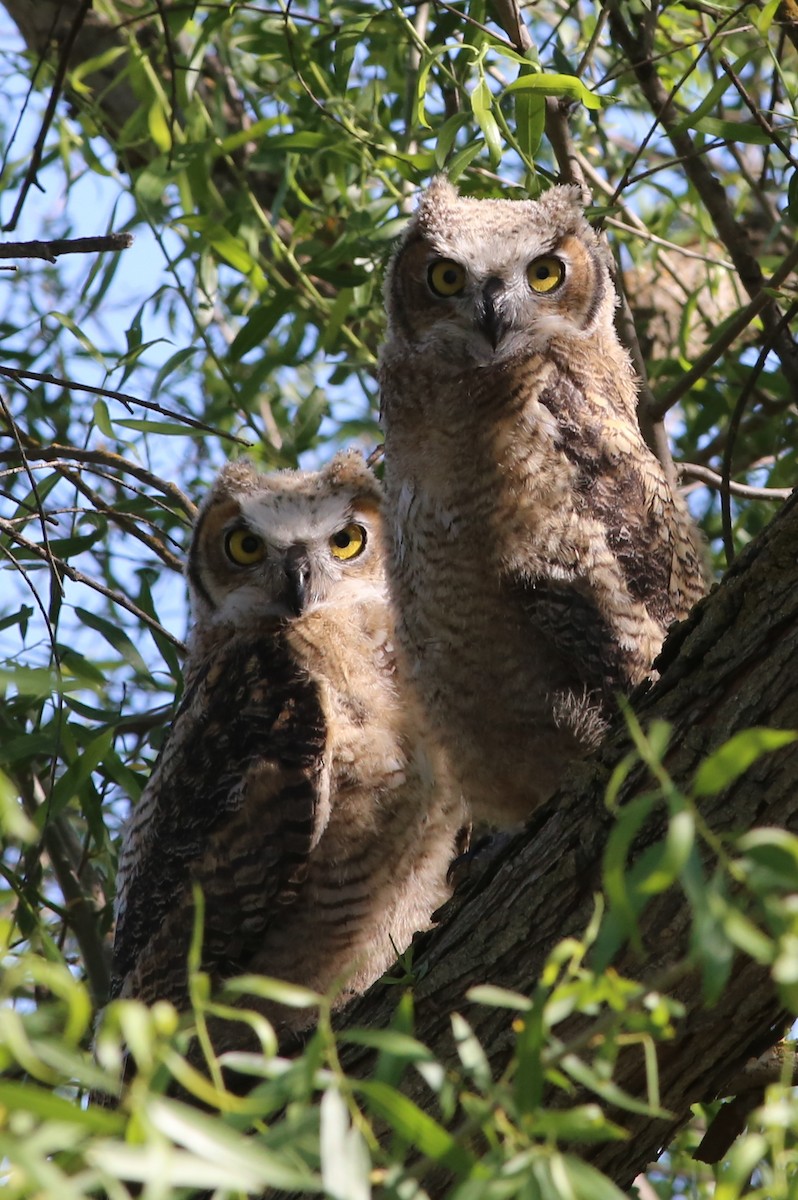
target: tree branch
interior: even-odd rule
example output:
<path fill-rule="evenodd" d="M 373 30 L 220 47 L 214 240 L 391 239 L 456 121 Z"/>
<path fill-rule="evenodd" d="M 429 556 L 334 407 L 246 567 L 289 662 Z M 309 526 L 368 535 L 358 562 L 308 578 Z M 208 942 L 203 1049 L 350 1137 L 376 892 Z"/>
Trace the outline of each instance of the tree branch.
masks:
<path fill-rule="evenodd" d="M 62 378 L 45 373 L 39 373 L 13 368 L 0 367 L 0 377 L 5 377 L 16 381 L 27 380 L 50 384 L 70 390 L 80 391 L 116 400 L 124 404 L 137 406 L 181 422 L 188 427 L 209 433 L 247 447 L 251 446 L 250 442 L 236 435 L 227 433 L 194 418 L 174 411 L 157 404 L 126 393 Z"/>
<path fill-rule="evenodd" d="M 751 486 L 730 480 L 728 484 L 729 493 L 748 499 L 780 502 L 789 498 L 792 493 L 793 488 L 775 488 Z M 707 467 L 698 464 L 688 463 L 678 463 L 677 472 L 680 478 L 687 478 L 694 479 L 710 487 L 720 490 L 724 485 L 724 479 L 720 474 Z"/>
<path fill-rule="evenodd" d="M 0 517 L 0 531 L 8 537 L 11 542 L 33 556 L 54 566 L 58 572 L 75 582 L 84 584 L 130 612 L 137 620 L 168 641 L 183 655 L 186 651 L 185 644 L 173 635 L 158 622 L 134 603 L 124 594 L 108 587 L 96 579 L 76 569 L 64 560 L 48 554 L 44 548 L 22 536 L 10 521 Z"/>
<path fill-rule="evenodd" d="M 117 252 L 130 247 L 133 242 L 133 235 L 129 233 L 112 233 L 107 235 L 69 239 L 57 239 L 48 241 L 5 242 L 0 244 L 0 259 L 25 258 L 40 258 L 54 263 L 59 255 L 77 253 Z"/>
<path fill-rule="evenodd" d="M 77 38 L 86 16 L 92 5 L 92 0 L 82 0 L 73 16 L 71 25 L 64 40 L 58 60 L 54 78 L 45 113 L 37 138 L 31 153 L 31 159 L 10 220 L 3 228 L 6 232 L 15 229 L 28 192 L 37 180 L 37 175 L 43 155 L 46 138 L 55 113 L 57 104 L 62 92 L 69 60 Z"/>
<path fill-rule="evenodd" d="M 703 157 L 697 154 L 690 134 L 683 128 L 679 115 L 654 66 L 645 36 L 632 30 L 625 20 L 618 0 L 604 0 L 613 38 L 623 51 L 655 117 L 667 134 L 677 154 L 682 158 L 685 172 L 701 197 L 716 230 L 738 272 L 741 283 L 753 300 L 761 295 L 763 287 L 762 271 L 747 235 L 735 218 L 725 190 Z M 767 296 L 760 310 L 765 333 L 773 338 L 772 345 L 781 362 L 783 372 L 793 387 L 798 389 L 798 349 L 787 331 L 779 328 L 781 314 L 772 298 Z"/>
<path fill-rule="evenodd" d="M 652 415 L 655 419 L 661 419 L 690 389 L 700 379 L 704 376 L 709 368 L 765 308 L 772 299 L 767 293 L 780 288 L 798 266 L 798 244 L 785 257 L 769 279 L 764 281 L 762 290 L 734 317 L 727 322 L 723 331 L 699 357 L 690 370 L 686 372 L 675 386 L 663 396 L 655 400 Z"/>
<path fill-rule="evenodd" d="M 530 996 L 539 985 L 544 964 L 563 937 L 581 938 L 595 911 L 595 896 L 602 886 L 602 856 L 614 824 L 604 799 L 608 782 L 631 751 L 630 734 L 618 728 L 593 759 L 574 766 L 569 783 L 539 811 L 483 873 L 456 894 L 439 927 L 414 942 L 415 1035 L 449 1065 L 458 1062 L 449 1014 L 463 1012 L 489 1057 L 494 1074 L 502 1072 L 516 1042 L 511 1013 L 468 1001 L 467 992 L 485 981 Z M 798 729 L 798 701 L 792 668 L 798 649 L 798 497 L 793 497 L 735 562 L 721 585 L 669 636 L 659 661 L 660 680 L 631 698 L 642 728 L 654 721 L 666 721 L 672 729 L 664 766 L 675 785 L 688 795 L 699 764 L 735 733 L 755 725 Z M 626 1141 L 579 1148 L 580 1154 L 625 1189 L 690 1115 L 690 1104 L 727 1093 L 749 1059 L 780 1039 L 785 1015 L 767 966 L 739 954 L 719 999 L 709 1007 L 704 1000 L 698 961 L 668 991 L 685 1006 L 671 1039 L 657 1045 L 660 1104 L 673 1115 L 659 1118 L 610 1110 L 630 1134 Z M 719 865 L 711 846 L 733 854 L 733 835 L 757 825 L 795 828 L 798 821 L 798 742 L 763 757 L 724 790 L 698 800 L 701 823 L 712 833 L 702 850 L 704 872 L 709 876 Z M 659 980 L 690 959 L 692 908 L 678 886 L 652 897 L 639 920 L 642 944 L 637 950 L 628 945 L 613 958 L 613 971 L 635 980 Z M 388 1026 L 401 990 L 377 985 L 345 1010 L 343 1026 Z M 635 1097 L 646 1098 L 646 1075 L 640 1055 L 628 1049 L 618 1057 L 613 1082 Z M 652 789 L 649 771 L 639 763 L 629 770 L 617 796 L 619 808 Z M 664 816 L 642 826 L 629 855 L 629 868 L 665 835 Z M 595 1033 L 593 1020 L 570 1018 L 554 1028 L 555 1037 L 569 1040 Z M 356 1076 L 368 1072 L 374 1061 L 362 1047 L 346 1047 L 345 1067 Z M 417 1077 L 406 1077 L 403 1087 L 417 1103 L 428 1103 L 429 1095 Z M 547 1082 L 540 1103 L 562 1103 L 562 1092 Z"/>

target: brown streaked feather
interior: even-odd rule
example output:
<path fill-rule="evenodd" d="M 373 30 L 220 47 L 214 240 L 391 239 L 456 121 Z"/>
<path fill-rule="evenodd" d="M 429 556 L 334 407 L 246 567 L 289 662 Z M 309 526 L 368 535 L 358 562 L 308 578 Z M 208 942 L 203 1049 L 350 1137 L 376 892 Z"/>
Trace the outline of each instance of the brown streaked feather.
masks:
<path fill-rule="evenodd" d="M 185 999 L 187 954 L 194 922 L 193 884 L 199 884 L 206 898 L 202 965 L 215 979 L 247 970 L 250 957 L 279 906 L 292 902 L 302 881 L 311 849 L 320 832 L 317 822 L 326 730 L 316 687 L 299 668 L 279 629 L 251 643 L 233 640 L 217 660 L 197 671 L 129 828 L 120 860 L 120 885 L 114 950 L 112 995 L 132 995 L 148 1001 L 166 997 L 180 1006 Z"/>

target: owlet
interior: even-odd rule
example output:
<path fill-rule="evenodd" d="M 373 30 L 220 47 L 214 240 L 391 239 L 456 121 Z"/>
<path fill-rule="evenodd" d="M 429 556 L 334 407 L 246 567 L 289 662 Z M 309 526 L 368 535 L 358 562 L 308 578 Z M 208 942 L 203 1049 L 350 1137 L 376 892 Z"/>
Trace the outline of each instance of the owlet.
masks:
<path fill-rule="evenodd" d="M 324 992 L 337 990 L 337 1003 L 363 990 L 385 971 L 448 895 L 447 868 L 459 849 L 463 813 L 458 791 L 448 786 L 423 746 L 419 716 L 396 675 L 393 620 L 387 594 L 379 485 L 356 452 L 338 454 L 323 471 L 262 474 L 243 461 L 223 469 L 199 512 L 187 566 L 195 620 L 187 667 L 187 690 L 155 768 L 126 832 L 120 859 L 112 995 L 187 1004 L 187 956 L 195 915 L 193 884 L 205 894 L 202 966 L 215 984 L 240 973 L 261 973 Z M 283 1034 L 312 1020 L 307 1011 L 247 999 L 247 1007 L 261 1009 Z M 234 1025 L 213 1034 L 217 1051 L 235 1046 Z"/>
<path fill-rule="evenodd" d="M 686 509 L 639 433 L 633 372 L 612 324 L 616 299 L 600 243 L 584 217 L 575 187 L 553 187 L 536 202 L 464 199 L 441 177 L 425 193 L 396 250 L 385 284 L 389 327 L 380 365 L 384 427 L 391 586 L 399 617 L 399 641 L 433 729 L 477 819 L 508 825 L 526 817 L 556 788 L 569 762 L 597 745 L 613 711 L 616 697 L 649 674 L 669 623 L 685 615 L 705 589 L 701 554 Z"/>

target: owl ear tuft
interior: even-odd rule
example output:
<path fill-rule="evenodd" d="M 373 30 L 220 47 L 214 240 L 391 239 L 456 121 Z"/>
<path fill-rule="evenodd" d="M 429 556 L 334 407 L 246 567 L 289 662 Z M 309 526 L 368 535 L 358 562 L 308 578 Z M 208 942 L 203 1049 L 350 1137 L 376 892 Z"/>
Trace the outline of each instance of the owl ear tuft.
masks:
<path fill-rule="evenodd" d="M 441 214 L 452 207 L 459 199 L 459 192 L 444 174 L 436 175 L 430 184 L 421 195 L 415 215 L 415 221 L 423 227 L 440 222 Z"/>
<path fill-rule="evenodd" d="M 591 245 L 597 238 L 585 215 L 583 194 L 579 185 L 569 184 L 553 185 L 533 203 L 548 214 L 549 220 L 564 231 L 572 232 L 585 239 Z"/>
<path fill-rule="evenodd" d="M 368 466 L 359 450 L 352 448 L 338 452 L 323 470 L 323 479 L 331 484 L 346 485 L 357 491 L 360 498 L 368 497 L 374 504 L 380 505 L 382 490 L 379 481 Z"/>

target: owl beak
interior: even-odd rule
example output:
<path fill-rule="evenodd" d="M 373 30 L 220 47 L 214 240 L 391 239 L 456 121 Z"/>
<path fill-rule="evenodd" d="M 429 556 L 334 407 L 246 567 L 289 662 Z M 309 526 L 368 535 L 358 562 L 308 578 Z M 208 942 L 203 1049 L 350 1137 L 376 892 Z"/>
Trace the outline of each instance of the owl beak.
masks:
<path fill-rule="evenodd" d="M 496 277 L 492 277 L 486 282 L 477 306 L 477 325 L 495 351 L 509 327 L 509 322 L 503 310 L 502 295 L 504 288 L 504 282 Z"/>
<path fill-rule="evenodd" d="M 291 545 L 286 553 L 285 564 L 286 592 L 285 597 L 288 607 L 295 616 L 300 616 L 307 603 L 311 568 L 307 548 L 302 544 Z"/>

